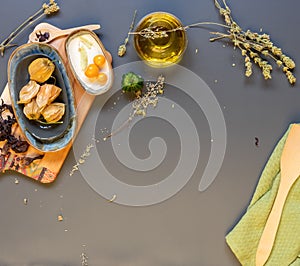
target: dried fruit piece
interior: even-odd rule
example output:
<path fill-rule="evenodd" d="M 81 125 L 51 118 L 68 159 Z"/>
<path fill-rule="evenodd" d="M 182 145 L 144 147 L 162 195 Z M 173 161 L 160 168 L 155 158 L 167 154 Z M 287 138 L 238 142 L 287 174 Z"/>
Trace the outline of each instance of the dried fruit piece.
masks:
<path fill-rule="evenodd" d="M 53 103 L 51 104 L 45 108 L 44 109 L 42 112 L 42 114 L 47 123 L 54 123 L 59 121 L 63 116 L 65 112 L 65 104 L 61 103 Z"/>
<path fill-rule="evenodd" d="M 88 57 L 86 49 L 82 46 L 81 45 L 78 49 L 80 53 L 80 64 L 81 68 L 83 71 L 87 68 L 88 62 Z"/>
<path fill-rule="evenodd" d="M 2 141 L 6 141 L 6 142 L 2 148 L 0 153 L 0 157 L 6 156 L 10 151 L 10 149 L 17 153 L 22 153 L 27 151 L 29 146 L 27 142 L 15 137 L 12 133 L 12 128 L 16 121 L 13 110 L 12 106 L 4 103 L 3 99 L 1 102 L 0 100 L 0 140 Z M 8 112 L 9 114 L 5 113 Z"/>
<path fill-rule="evenodd" d="M 40 89 L 38 93 L 36 98 L 36 102 L 38 106 L 40 109 L 41 110 L 54 101 L 60 93 L 62 89 L 52 84 L 44 84 Z"/>
<path fill-rule="evenodd" d="M 54 63 L 49 59 L 44 57 L 42 58 L 38 58 L 32 61 L 28 67 L 28 71 L 30 76 L 30 79 L 40 83 L 43 83 L 47 81 L 51 76 L 54 71 L 55 67 Z"/>
<path fill-rule="evenodd" d="M 5 145 L 5 146 L 7 145 L 9 150 L 10 147 L 15 153 L 23 153 L 27 151 L 29 147 L 29 145 L 26 141 L 21 139 L 20 137 L 18 138 L 12 135 L 10 135 L 9 137 L 8 135 L 7 141 Z"/>
<path fill-rule="evenodd" d="M 30 120 L 35 120 L 39 119 L 39 118 L 41 114 L 39 106 L 37 104 L 35 99 L 32 99 L 32 101 L 28 103 L 24 106 L 23 111 L 26 117 Z"/>
<path fill-rule="evenodd" d="M 39 91 L 40 87 L 40 85 L 35 82 L 36 81 L 31 80 L 24 86 L 23 86 L 19 93 L 19 99 L 18 104 L 24 104 L 28 103 L 36 96 Z"/>
<path fill-rule="evenodd" d="M 79 37 L 83 44 L 86 45 L 87 48 L 90 49 L 92 48 L 93 44 L 91 41 L 86 38 L 82 36 Z"/>

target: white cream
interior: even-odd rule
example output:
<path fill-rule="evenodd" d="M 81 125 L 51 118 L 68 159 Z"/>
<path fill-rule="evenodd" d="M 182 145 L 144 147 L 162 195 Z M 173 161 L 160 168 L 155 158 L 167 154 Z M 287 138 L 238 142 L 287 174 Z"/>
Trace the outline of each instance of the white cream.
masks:
<path fill-rule="evenodd" d="M 87 32 L 82 32 L 82 34 L 79 32 L 73 36 L 68 40 L 66 49 L 71 66 L 77 77 L 77 78 L 86 91 L 92 94 L 101 94 L 107 91 L 111 87 L 113 78 L 112 71 L 110 64 L 107 60 L 102 48 L 94 37 L 94 36 Z M 87 65 L 92 64 L 95 56 L 100 54 L 105 56 L 106 60 L 104 66 L 98 71 L 107 74 L 107 79 L 106 83 L 102 85 L 95 79 L 91 79 L 85 76 L 84 70 L 82 69 L 81 62 L 81 54 L 79 48 L 82 47 L 86 50 L 87 54 Z M 87 42 L 91 44 L 91 46 L 85 44 L 85 41 L 81 39 L 84 38 Z"/>

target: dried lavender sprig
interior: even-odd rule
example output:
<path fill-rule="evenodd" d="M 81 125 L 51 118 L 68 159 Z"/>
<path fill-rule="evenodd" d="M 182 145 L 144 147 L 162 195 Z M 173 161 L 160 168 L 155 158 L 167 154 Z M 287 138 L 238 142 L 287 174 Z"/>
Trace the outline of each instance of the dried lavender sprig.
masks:
<path fill-rule="evenodd" d="M 12 46 L 14 46 L 17 44 L 11 44 L 12 41 L 30 25 L 45 15 L 49 15 L 56 12 L 60 9 L 58 5 L 55 1 L 56 0 L 50 0 L 48 4 L 44 3 L 41 9 L 40 9 L 27 19 L 12 32 L 10 34 L 7 38 L 0 43 L 0 52 L 2 57 L 4 54 L 5 49 Z"/>

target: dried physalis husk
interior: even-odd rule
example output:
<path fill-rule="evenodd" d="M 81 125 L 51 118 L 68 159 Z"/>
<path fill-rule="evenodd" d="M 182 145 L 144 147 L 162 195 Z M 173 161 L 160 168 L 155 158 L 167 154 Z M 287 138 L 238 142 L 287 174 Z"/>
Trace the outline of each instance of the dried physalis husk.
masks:
<path fill-rule="evenodd" d="M 28 70 L 30 77 L 31 80 L 34 80 L 40 83 L 43 83 L 47 81 L 51 76 L 54 71 L 55 67 L 54 63 L 49 59 L 44 57 L 42 58 L 38 58 L 32 61 L 28 67 Z"/>
<path fill-rule="evenodd" d="M 42 114 L 47 123 L 54 123 L 59 121 L 63 116 L 65 112 L 65 104 L 61 103 L 52 103 L 42 110 Z"/>
<path fill-rule="evenodd" d="M 41 110 L 51 103 L 57 98 L 61 91 L 61 88 L 58 87 L 52 84 L 46 84 L 42 85 L 37 95 L 36 100 L 37 104 Z"/>
<path fill-rule="evenodd" d="M 52 103 L 59 95 L 61 93 L 62 89 L 54 85 L 51 86 L 50 84 L 51 87 L 50 96 L 48 100 L 48 104 Z"/>
<path fill-rule="evenodd" d="M 28 103 L 38 94 L 40 87 L 40 85 L 35 82 L 36 81 L 31 80 L 24 86 L 23 86 L 19 93 L 19 98 L 20 100 L 16 103 L 20 104 L 24 104 Z"/>
<path fill-rule="evenodd" d="M 37 104 L 35 99 L 32 99 L 31 102 L 28 103 L 24 106 L 23 111 L 26 117 L 30 120 L 35 120 L 39 119 L 39 118 L 41 114 L 40 110 Z"/>

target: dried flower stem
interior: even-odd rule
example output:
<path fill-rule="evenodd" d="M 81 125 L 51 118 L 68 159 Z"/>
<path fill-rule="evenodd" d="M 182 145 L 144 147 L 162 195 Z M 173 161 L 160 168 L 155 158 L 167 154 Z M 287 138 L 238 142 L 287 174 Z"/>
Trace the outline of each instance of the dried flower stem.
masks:
<path fill-rule="evenodd" d="M 41 8 L 35 13 L 27 19 L 12 32 L 10 34 L 5 40 L 0 43 L 0 52 L 3 57 L 5 49 L 9 47 L 16 46 L 16 44 L 11 44 L 12 41 L 29 26 L 33 23 L 41 18 L 45 15 L 49 15 L 58 11 L 59 7 L 55 0 L 50 0 L 48 4 L 44 3 Z"/>
<path fill-rule="evenodd" d="M 118 54 L 121 58 L 126 52 L 126 45 L 128 44 L 130 35 L 132 30 L 133 30 L 135 24 L 136 14 L 137 14 L 137 10 L 135 10 L 134 13 L 132 21 L 127 36 L 124 41 L 123 44 L 120 45 L 118 49 Z"/>
<path fill-rule="evenodd" d="M 151 105 L 151 106 L 156 107 L 156 106 L 158 102 L 158 96 L 159 94 L 163 94 L 164 82 L 165 78 L 161 75 L 157 79 L 156 83 L 152 83 L 150 82 L 146 84 L 146 93 L 142 94 L 137 93 L 137 98 L 133 101 L 132 106 L 132 111 L 127 120 L 118 128 L 114 131 L 112 132 L 103 139 L 105 141 L 109 138 L 121 131 L 124 127 L 129 125 L 129 124 L 135 116 L 141 115 L 141 116 L 145 117 L 147 112 L 147 108 Z"/>
<path fill-rule="evenodd" d="M 105 141 L 110 138 L 114 135 L 118 134 L 121 131 L 127 126 L 128 126 L 132 119 L 130 116 L 123 124 L 114 131 L 109 134 L 105 137 L 102 139 Z"/>
<path fill-rule="evenodd" d="M 164 30 L 160 27 L 149 27 L 142 30 L 138 32 L 132 32 L 132 31 L 127 34 L 132 35 L 139 35 L 146 38 L 156 39 L 157 38 L 167 37 L 168 35 L 166 34 L 178 31 L 186 31 L 187 29 L 200 27 L 206 25 L 214 25 L 226 28 L 231 28 L 228 26 L 223 24 L 212 22 L 197 22 L 199 23 L 189 24 L 191 25 L 181 26 L 173 29 L 165 30 Z"/>

